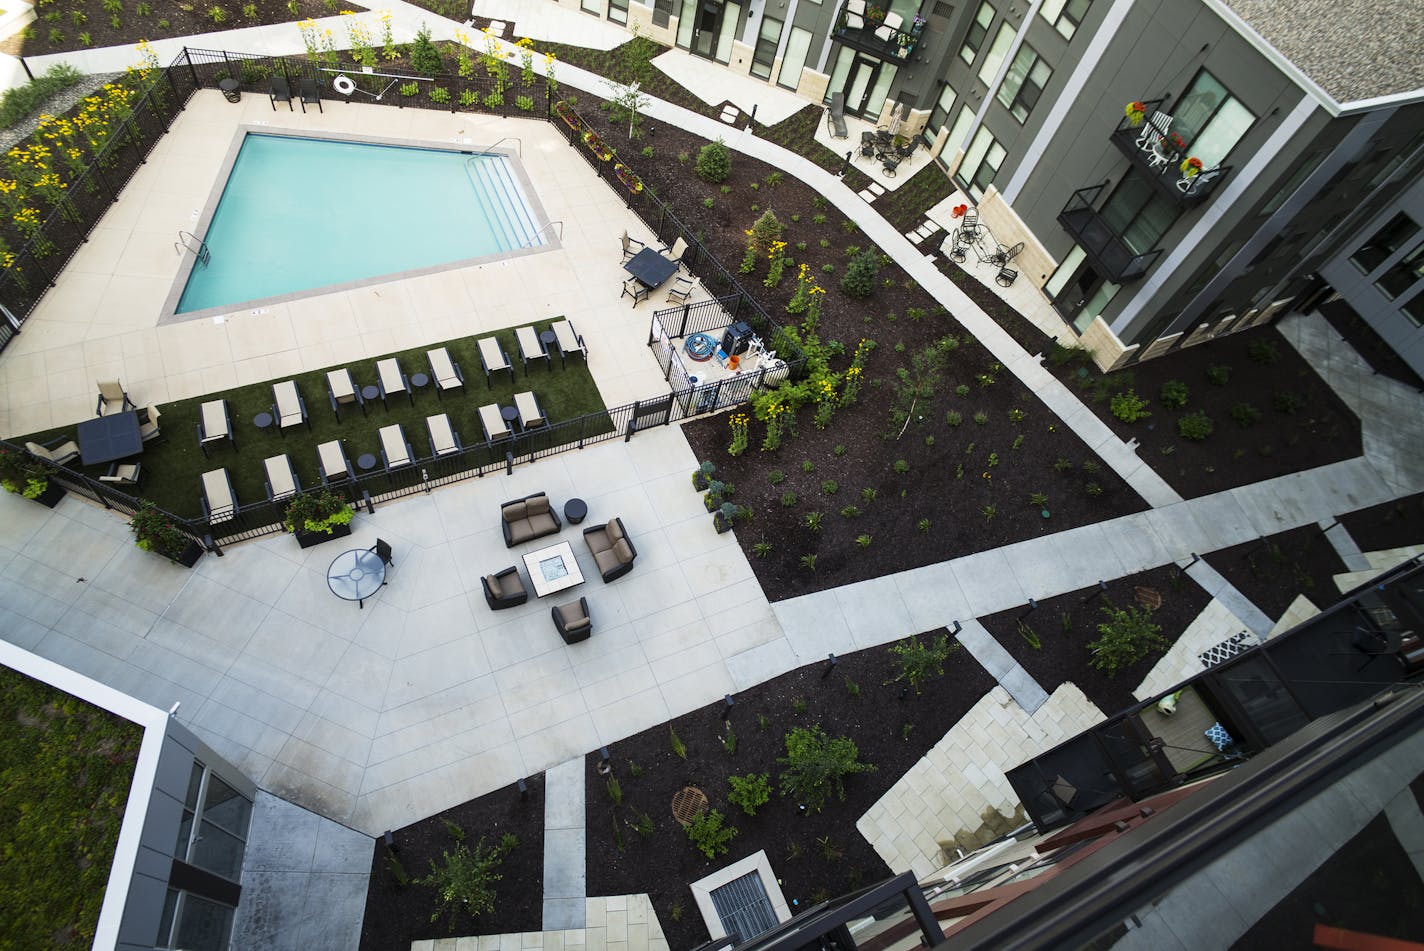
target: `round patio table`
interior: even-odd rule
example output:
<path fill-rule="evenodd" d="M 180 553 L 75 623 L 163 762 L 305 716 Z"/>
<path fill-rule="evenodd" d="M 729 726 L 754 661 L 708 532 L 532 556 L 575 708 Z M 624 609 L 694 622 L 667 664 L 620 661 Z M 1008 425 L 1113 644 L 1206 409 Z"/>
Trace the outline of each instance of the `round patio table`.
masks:
<path fill-rule="evenodd" d="M 344 600 L 357 600 L 360 607 L 364 609 L 364 598 L 371 596 L 384 583 L 385 565 L 376 553 L 367 549 L 353 549 L 342 553 L 335 558 L 328 569 L 328 585 L 333 593 Z"/>

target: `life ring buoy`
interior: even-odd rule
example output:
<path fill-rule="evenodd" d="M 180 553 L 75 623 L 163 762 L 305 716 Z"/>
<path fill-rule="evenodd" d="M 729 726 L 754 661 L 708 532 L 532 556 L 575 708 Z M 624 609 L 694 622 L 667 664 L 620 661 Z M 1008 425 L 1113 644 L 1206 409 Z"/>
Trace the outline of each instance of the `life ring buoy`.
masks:
<path fill-rule="evenodd" d="M 356 86 L 353 80 L 344 74 L 337 75 L 332 83 L 332 88 L 337 92 L 345 96 L 351 95 L 355 91 Z"/>

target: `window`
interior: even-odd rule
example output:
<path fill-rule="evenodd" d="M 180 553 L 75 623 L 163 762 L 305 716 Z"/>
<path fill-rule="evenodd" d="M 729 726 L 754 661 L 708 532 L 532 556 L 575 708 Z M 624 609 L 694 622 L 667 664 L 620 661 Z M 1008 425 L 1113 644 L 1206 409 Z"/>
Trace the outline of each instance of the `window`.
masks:
<path fill-rule="evenodd" d="M 959 55 L 966 64 L 972 65 L 988 34 L 988 29 L 994 18 L 995 12 L 993 7 L 986 2 L 981 4 L 969 29 Z"/>
<path fill-rule="evenodd" d="M 761 79 L 769 79 L 773 65 L 784 22 L 769 16 L 763 16 L 750 70 L 752 75 Z"/>
<path fill-rule="evenodd" d="M 612 22 L 622 25 L 626 25 L 627 21 L 628 0 L 609 0 L 608 9 L 608 19 Z"/>
<path fill-rule="evenodd" d="M 1287 180 L 1282 184 L 1260 212 L 1262 217 L 1274 214 L 1318 166 L 1326 154 L 1323 150 L 1308 154 L 1303 158 Z"/>
<path fill-rule="evenodd" d="M 1090 0 L 1045 0 L 1039 11 L 1041 17 L 1054 26 L 1055 30 L 1066 39 L 1071 40 L 1086 15 Z"/>
<path fill-rule="evenodd" d="M 691 49 L 692 40 L 695 26 L 698 6 L 698 0 L 682 0 L 676 37 L 676 44 L 679 48 Z"/>
<path fill-rule="evenodd" d="M 792 26 L 777 81 L 780 86 L 794 90 L 798 87 L 808 54 L 812 35 L 808 30 Z"/>
<path fill-rule="evenodd" d="M 1399 297 L 1411 288 L 1415 283 L 1424 278 L 1424 244 L 1421 244 L 1399 261 L 1385 271 L 1375 283 L 1376 287 L 1392 299 Z"/>
<path fill-rule="evenodd" d="M 1253 123 L 1255 116 L 1207 71 L 1201 70 L 1174 109 L 1171 132 L 1188 142 L 1189 155 L 1199 158 L 1208 170 L 1222 162 Z"/>
<path fill-rule="evenodd" d="M 927 144 L 932 146 L 948 121 L 952 108 L 957 97 L 955 91 L 948 84 L 944 83 L 922 134 Z"/>
<path fill-rule="evenodd" d="M 239 880 L 248 825 L 252 806 L 251 802 L 198 762 L 194 761 L 192 768 L 174 853 L 178 859 L 233 881 Z"/>
<path fill-rule="evenodd" d="M 1133 168 L 1123 179 L 1104 204 L 1101 215 L 1112 232 L 1121 238 L 1134 255 L 1150 253 L 1178 218 L 1179 208 L 1173 200 L 1160 194 L 1143 174 Z"/>
<path fill-rule="evenodd" d="M 1014 117 L 1019 123 L 1023 124 L 1039 99 L 1052 73 L 1051 68 L 1025 43 L 1015 56 L 997 95 L 997 99 Z"/>
<path fill-rule="evenodd" d="M 663 27 L 668 26 L 673 9 L 673 0 L 654 0 L 652 20 L 654 26 Z"/>
<path fill-rule="evenodd" d="M 603 10 L 601 0 L 581 0 L 581 11 L 597 16 L 602 16 Z"/>
<path fill-rule="evenodd" d="M 964 146 L 966 137 L 975 117 L 974 109 L 967 105 L 962 107 L 951 129 L 945 145 L 945 150 L 951 154 Z"/>
<path fill-rule="evenodd" d="M 1003 63 L 1014 37 L 1014 30 L 1012 26 L 1006 23 L 1001 25 L 978 72 L 979 79 L 987 86 L 992 84 L 994 79 Z"/>
<path fill-rule="evenodd" d="M 993 180 L 1006 154 L 1005 150 L 994 138 L 987 128 L 981 127 L 976 134 L 967 151 L 959 170 L 959 177 L 968 183 L 967 189 L 971 198 L 977 201 L 983 196 L 985 190 Z"/>
<path fill-rule="evenodd" d="M 1371 273 L 1410 241 L 1419 230 L 1419 226 L 1403 213 L 1398 213 L 1351 256 L 1350 260 L 1365 273 Z"/>
<path fill-rule="evenodd" d="M 1405 315 L 1416 327 L 1424 326 L 1424 291 L 1420 291 L 1402 306 L 1402 311 Z"/>

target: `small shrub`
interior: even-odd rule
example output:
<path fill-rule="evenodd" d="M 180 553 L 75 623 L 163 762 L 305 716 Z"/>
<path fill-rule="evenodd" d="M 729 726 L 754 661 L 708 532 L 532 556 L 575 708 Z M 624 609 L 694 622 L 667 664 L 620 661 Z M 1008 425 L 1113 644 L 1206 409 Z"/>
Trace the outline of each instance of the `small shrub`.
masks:
<path fill-rule="evenodd" d="M 928 534 L 931 528 L 931 521 L 926 517 L 922 517 L 917 524 L 917 529 L 922 533 Z"/>
<path fill-rule="evenodd" d="M 715 184 L 725 181 L 731 170 L 731 155 L 724 142 L 720 138 L 702 147 L 699 152 L 696 164 L 696 174 L 705 181 Z"/>
<path fill-rule="evenodd" d="M 1041 640 L 1035 629 L 1022 620 L 1017 621 L 1017 629 L 1019 634 L 1032 649 L 1037 650 L 1042 650 L 1042 645 Z"/>
<path fill-rule="evenodd" d="M 1279 391 L 1273 395 L 1272 402 L 1273 408 L 1282 414 L 1292 415 L 1299 411 L 1305 404 L 1305 398 L 1294 391 Z"/>
<path fill-rule="evenodd" d="M 1212 384 L 1218 386 L 1225 386 L 1229 382 L 1231 374 L 1231 366 L 1223 364 L 1209 365 L 1205 372 L 1207 380 Z"/>
<path fill-rule="evenodd" d="M 907 460 L 903 459 L 896 459 L 892 465 L 892 469 L 899 474 L 905 474 L 910 470 L 910 466 Z"/>
<path fill-rule="evenodd" d="M 739 833 L 735 827 L 724 825 L 724 818 L 720 812 L 714 809 L 700 814 L 690 822 L 686 828 L 687 834 L 694 847 L 710 860 L 719 855 L 726 854 L 731 840 Z"/>
<path fill-rule="evenodd" d="M 727 798 L 731 804 L 740 808 L 747 816 L 755 816 L 757 809 L 769 801 L 771 793 L 770 775 L 750 773 L 744 776 L 730 776 L 728 780 L 731 788 Z"/>
<path fill-rule="evenodd" d="M 1189 390 L 1186 384 L 1177 380 L 1169 380 L 1163 384 L 1159 396 L 1159 401 L 1164 408 L 1175 410 L 1184 408 L 1188 404 Z"/>
<path fill-rule="evenodd" d="M 844 677 L 844 685 L 847 692 L 850 696 L 859 698 L 860 694 L 860 687 L 858 683 L 848 676 Z"/>
<path fill-rule="evenodd" d="M 863 501 L 868 504 L 872 503 L 878 498 L 878 493 L 876 489 L 868 487 L 863 489 L 862 488 L 861 496 Z"/>
<path fill-rule="evenodd" d="M 797 494 L 793 491 L 785 491 L 780 498 L 780 502 L 783 507 L 791 507 L 797 504 Z"/>
<path fill-rule="evenodd" d="M 786 476 L 784 472 L 778 469 L 779 470 L 772 470 L 769 474 L 769 479 L 772 485 L 777 485 L 786 480 Z"/>
<path fill-rule="evenodd" d="M 815 467 L 813 461 L 809 460 L 803 460 L 802 465 L 802 471 L 808 474 L 813 471 Z"/>
<path fill-rule="evenodd" d="M 797 714 L 806 714 L 808 707 L 807 702 L 804 697 L 800 696 L 793 698 L 792 705 L 793 712 Z"/>
<path fill-rule="evenodd" d="M 822 513 L 818 511 L 807 512 L 803 519 L 804 526 L 813 532 L 818 532 L 821 530 L 823 519 Z"/>
<path fill-rule="evenodd" d="M 989 417 L 987 413 L 983 411 L 976 411 L 972 418 L 976 425 L 986 425 L 989 421 Z"/>
<path fill-rule="evenodd" d="M 1136 394 L 1134 390 L 1128 389 L 1111 397 L 1110 410 L 1116 418 L 1124 422 L 1131 423 L 1152 416 L 1146 408 L 1150 403 Z"/>
<path fill-rule="evenodd" d="M 614 806 L 622 805 L 623 795 L 621 785 L 615 776 L 610 775 L 607 779 L 606 784 L 607 795 Z"/>
<path fill-rule="evenodd" d="M 636 779 L 644 774 L 644 768 L 634 761 L 630 759 L 628 762 L 629 776 Z"/>
<path fill-rule="evenodd" d="M 737 738 L 730 721 L 726 721 L 726 733 L 718 738 L 724 750 L 729 755 L 734 755 L 737 747 Z"/>
<path fill-rule="evenodd" d="M 946 424 L 952 428 L 955 428 L 962 424 L 963 418 L 961 413 L 952 410 L 947 412 L 946 417 Z"/>
<path fill-rule="evenodd" d="M 773 550 L 773 545 L 764 541 L 758 541 L 753 546 L 753 551 L 754 557 L 761 559 L 767 557 Z"/>
<path fill-rule="evenodd" d="M 905 680 L 918 696 L 922 691 L 922 684 L 930 678 L 943 675 L 945 662 L 952 651 L 947 634 L 941 634 L 927 645 L 917 636 L 889 647 L 888 652 L 894 656 L 899 671 L 886 685 Z"/>
<path fill-rule="evenodd" d="M 1247 354 L 1249 359 L 1259 364 L 1267 366 L 1273 365 L 1279 361 L 1280 357 L 1276 347 L 1268 341 L 1257 340 L 1248 345 Z"/>
<path fill-rule="evenodd" d="M 862 299 L 867 297 L 873 292 L 880 265 L 878 256 L 873 249 L 863 249 L 853 257 L 841 282 L 841 289 L 852 298 Z"/>
<path fill-rule="evenodd" d="M 845 518 L 852 518 L 859 517 L 862 513 L 860 508 L 854 505 L 847 505 L 840 510 L 840 515 Z"/>
<path fill-rule="evenodd" d="M 1029 504 L 1035 508 L 1044 509 L 1048 503 L 1048 498 L 1046 494 L 1035 492 L 1029 494 Z"/>
<path fill-rule="evenodd" d="M 1164 649 L 1170 645 L 1161 635 L 1161 627 L 1152 621 L 1150 612 L 1141 610 L 1132 605 L 1122 608 L 1109 604 L 1100 609 L 1106 620 L 1096 625 L 1100 637 L 1087 645 L 1091 653 L 1090 663 L 1095 669 L 1103 670 L 1111 677 L 1120 669 L 1128 666 L 1148 656 L 1154 650 Z"/>
<path fill-rule="evenodd" d="M 872 536 L 868 534 L 861 534 L 855 539 L 855 543 L 861 548 L 864 549 L 869 547 L 872 541 Z"/>
<path fill-rule="evenodd" d="M 430 873 L 416 882 L 435 889 L 436 909 L 431 918 L 432 923 L 447 913 L 452 929 L 463 913 L 475 918 L 494 911 L 495 885 L 502 877 L 498 870 L 504 857 L 518 845 L 518 838 L 507 834 L 497 846 L 487 847 L 482 837 L 472 849 L 462 841 L 453 852 L 445 851 L 440 862 L 432 862 Z"/>
<path fill-rule="evenodd" d="M 1182 416 L 1178 421 L 1178 432 L 1182 438 L 1194 441 L 1202 441 L 1209 437 L 1214 431 L 1214 424 L 1210 417 L 1203 411 L 1199 410 Z"/>
<path fill-rule="evenodd" d="M 814 554 L 803 554 L 800 558 L 800 565 L 813 573 L 815 572 L 816 568 L 817 556 Z"/>
<path fill-rule="evenodd" d="M 1099 464 L 1094 460 L 1089 459 L 1084 461 L 1080 467 L 1083 472 L 1090 474 L 1096 474 L 1100 469 Z"/>
<path fill-rule="evenodd" d="M 955 387 L 954 391 L 957 396 L 963 397 L 968 396 L 972 389 L 966 384 L 961 384 Z"/>
<path fill-rule="evenodd" d="M 844 456 L 847 451 L 847 447 L 842 444 L 837 444 L 833 450 L 833 454 L 837 456 Z"/>
<path fill-rule="evenodd" d="M 715 202 L 713 198 L 708 197 L 703 199 L 702 203 L 705 208 L 711 209 L 715 206 Z"/>
<path fill-rule="evenodd" d="M 838 483 L 834 480 L 827 479 L 821 481 L 820 488 L 824 495 L 829 496 L 834 495 L 839 489 Z"/>
<path fill-rule="evenodd" d="M 1054 461 L 1053 468 L 1059 473 L 1065 472 L 1074 468 L 1073 463 L 1069 460 L 1060 456 Z"/>
<path fill-rule="evenodd" d="M 655 154 L 654 148 L 651 146 L 646 146 L 642 149 L 641 153 L 643 157 L 651 159 Z"/>
<path fill-rule="evenodd" d="M 846 776 L 875 770 L 874 765 L 859 762 L 857 745 L 847 737 L 829 738 L 817 724 L 808 729 L 799 727 L 786 734 L 784 739 L 787 756 L 777 759 L 786 769 L 780 776 L 781 794 L 793 797 L 813 812 L 820 812 L 832 793 L 844 801 L 844 780 Z"/>
<path fill-rule="evenodd" d="M 1242 402 L 1234 405 L 1229 409 L 1229 414 L 1233 421 L 1244 428 L 1261 421 L 1262 415 L 1259 409 L 1247 402 Z"/>
<path fill-rule="evenodd" d="M 1095 481 L 1090 481 L 1084 484 L 1085 493 L 1090 497 L 1097 497 L 1101 495 L 1103 490 L 1100 484 Z"/>
<path fill-rule="evenodd" d="M 985 505 L 981 510 L 981 514 L 984 518 L 986 522 L 991 521 L 997 514 L 996 506 L 992 505 Z"/>
<path fill-rule="evenodd" d="M 685 745 L 676 732 L 674 727 L 670 724 L 669 729 L 671 751 L 682 760 L 687 760 L 687 750 Z"/>

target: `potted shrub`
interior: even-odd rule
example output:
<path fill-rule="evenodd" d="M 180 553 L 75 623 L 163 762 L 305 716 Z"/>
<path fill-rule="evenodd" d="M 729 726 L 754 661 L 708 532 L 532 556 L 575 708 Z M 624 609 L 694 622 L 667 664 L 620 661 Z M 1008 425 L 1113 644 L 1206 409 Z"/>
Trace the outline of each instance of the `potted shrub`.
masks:
<path fill-rule="evenodd" d="M 6 490 L 52 508 L 65 496 L 66 492 L 61 486 L 49 480 L 50 469 L 41 461 L 25 453 L 8 449 L 0 449 L 0 485 Z"/>
<path fill-rule="evenodd" d="M 202 546 L 179 529 L 171 517 L 149 502 L 144 502 L 131 519 L 130 526 L 135 538 L 135 543 L 141 550 L 153 552 L 185 567 L 192 567 L 204 551 Z"/>
<path fill-rule="evenodd" d="M 707 490 L 704 496 L 704 503 L 708 512 L 714 512 L 729 497 L 735 492 L 735 486 L 712 478 L 708 483 Z"/>
<path fill-rule="evenodd" d="M 734 526 L 735 522 L 744 518 L 750 514 L 749 510 L 730 502 L 723 502 L 714 513 L 714 526 L 718 534 L 727 532 Z"/>
<path fill-rule="evenodd" d="M 316 491 L 301 493 L 293 498 L 287 509 L 284 524 L 287 531 L 293 532 L 303 549 L 336 538 L 351 535 L 350 524 L 355 514 L 354 510 L 344 497 L 324 488 Z"/>
<path fill-rule="evenodd" d="M 692 483 L 695 490 L 702 492 L 707 490 L 709 486 L 711 478 L 715 473 L 717 467 L 710 461 L 703 461 L 692 475 Z"/>

